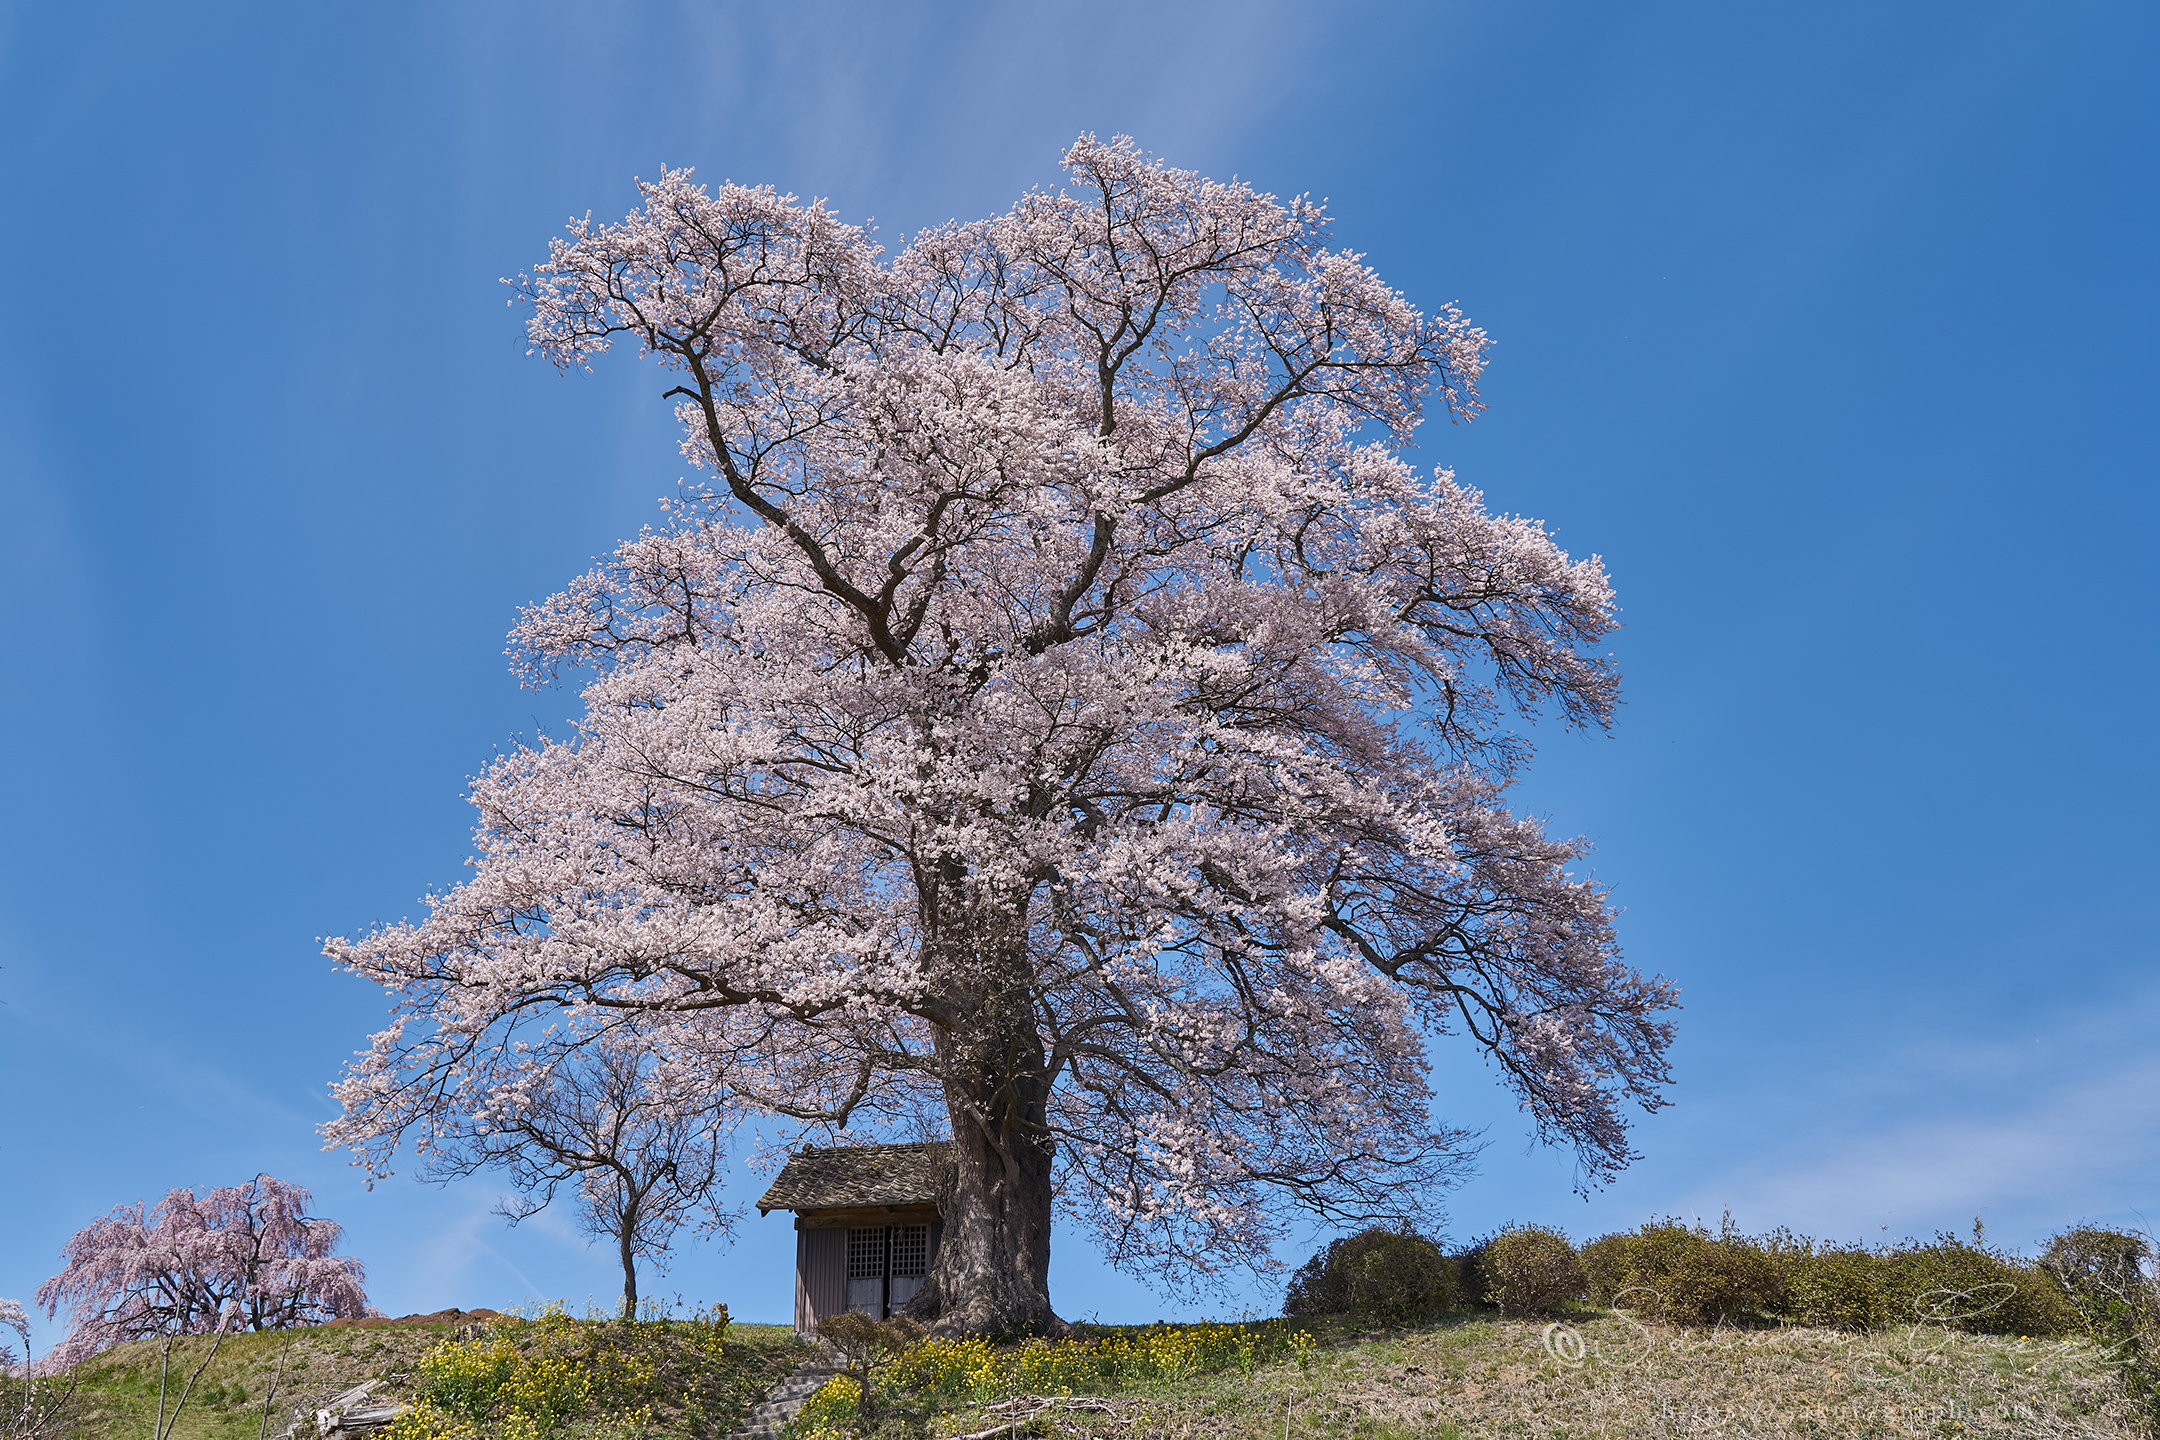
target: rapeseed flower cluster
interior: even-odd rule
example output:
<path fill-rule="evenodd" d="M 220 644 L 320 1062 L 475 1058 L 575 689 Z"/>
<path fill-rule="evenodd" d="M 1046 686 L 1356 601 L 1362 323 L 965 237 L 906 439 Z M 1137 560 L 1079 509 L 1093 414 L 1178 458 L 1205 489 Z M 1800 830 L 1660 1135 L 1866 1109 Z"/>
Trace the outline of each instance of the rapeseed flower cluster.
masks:
<path fill-rule="evenodd" d="M 1289 1335 L 1285 1347 L 1301 1369 L 1309 1367 L 1316 1345 L 1314 1338 L 1308 1331 L 1296 1330 Z"/>
<path fill-rule="evenodd" d="M 492 1425 L 494 1440 L 540 1440 L 566 1419 L 583 1410 L 592 1397 L 593 1382 L 584 1361 L 545 1343 L 529 1354 L 504 1333 L 492 1333 L 479 1339 L 445 1341 L 420 1360 L 415 1407 L 394 1424 L 389 1440 L 481 1440 L 483 1430 Z M 535 1324 L 542 1339 L 561 1339 L 574 1335 L 575 1321 L 550 1316 Z"/>
<path fill-rule="evenodd" d="M 525 1357 L 507 1338 L 492 1336 L 485 1339 L 445 1342 L 421 1359 L 417 1387 L 419 1403 L 474 1425 L 485 1424 L 495 1409 L 499 1391 L 508 1384 Z"/>
<path fill-rule="evenodd" d="M 1022 1346 L 1011 1358 L 1009 1368 L 1012 1380 L 1019 1389 L 1038 1394 L 1071 1394 L 1074 1386 L 1103 1376 L 1103 1357 L 1096 1344 L 1068 1339 L 1054 1342 L 1034 1341 Z"/>
<path fill-rule="evenodd" d="M 957 1341 L 929 1339 L 911 1349 L 883 1373 L 883 1382 L 898 1390 L 937 1393 L 970 1393 L 995 1388 L 1003 1378 L 1004 1360 L 987 1341 L 978 1337 Z"/>
<path fill-rule="evenodd" d="M 862 1396 L 861 1386 L 852 1377 L 842 1374 L 833 1377 L 807 1399 L 790 1423 L 788 1433 L 795 1440 L 843 1440 L 852 1433 L 849 1424 L 858 1413 Z"/>
<path fill-rule="evenodd" d="M 873 1377 L 880 1395 L 941 1394 L 981 1401 L 1016 1393 L 1067 1394 L 1098 1380 L 1181 1381 L 1208 1372 L 1234 1368 L 1250 1373 L 1257 1363 L 1285 1353 L 1303 1354 L 1312 1344 L 1309 1336 L 1282 1321 L 1253 1325 L 1220 1324 L 1165 1325 L 1111 1333 L 1098 1338 L 1037 1339 L 1003 1350 L 980 1338 L 922 1341 Z M 862 1394 L 855 1378 L 843 1374 L 830 1381 L 808 1400 L 790 1430 L 797 1440 L 825 1440 L 858 1412 Z"/>
<path fill-rule="evenodd" d="M 482 1440 L 479 1428 L 461 1416 L 447 1411 L 424 1398 L 416 1401 L 406 1413 L 393 1423 L 387 1432 L 388 1440 Z"/>
<path fill-rule="evenodd" d="M 645 1433 L 652 1425 L 654 1413 L 652 1405 L 648 1403 L 635 1409 L 623 1410 L 610 1421 L 596 1428 L 594 1432 L 595 1440 L 634 1440 Z"/>
<path fill-rule="evenodd" d="M 497 1407 L 507 1416 L 525 1416 L 548 1427 L 583 1409 L 591 1396 L 592 1382 L 585 1366 L 560 1353 L 550 1352 L 524 1358 L 497 1389 Z M 506 1429 L 504 1440 L 521 1440 L 508 1434 Z"/>
<path fill-rule="evenodd" d="M 1258 1327 L 1210 1322 L 1184 1326 L 1159 1326 L 1137 1331 L 1115 1332 L 1096 1344 L 1104 1374 L 1135 1380 L 1184 1380 L 1205 1372 L 1236 1368 L 1249 1373 L 1265 1350 L 1270 1356 L 1281 1348 L 1283 1327 L 1273 1323 Z"/>
<path fill-rule="evenodd" d="M 721 1361 L 725 1354 L 725 1337 L 731 1318 L 728 1308 L 724 1303 L 716 1303 L 694 1312 L 686 1328 L 692 1347 L 706 1360 L 716 1363 Z"/>

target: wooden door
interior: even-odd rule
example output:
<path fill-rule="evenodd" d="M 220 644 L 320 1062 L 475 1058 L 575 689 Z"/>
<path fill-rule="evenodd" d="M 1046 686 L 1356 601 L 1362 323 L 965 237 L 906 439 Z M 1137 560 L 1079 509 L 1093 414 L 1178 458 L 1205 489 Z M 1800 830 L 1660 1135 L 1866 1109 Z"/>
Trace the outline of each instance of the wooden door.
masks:
<path fill-rule="evenodd" d="M 889 1235 L 889 1313 L 896 1313 L 921 1290 L 929 1265 L 929 1225 L 894 1226 Z"/>
<path fill-rule="evenodd" d="M 889 1226 L 847 1230 L 847 1279 L 846 1310 L 867 1314 L 874 1319 L 885 1318 L 885 1294 L 889 1244 Z"/>

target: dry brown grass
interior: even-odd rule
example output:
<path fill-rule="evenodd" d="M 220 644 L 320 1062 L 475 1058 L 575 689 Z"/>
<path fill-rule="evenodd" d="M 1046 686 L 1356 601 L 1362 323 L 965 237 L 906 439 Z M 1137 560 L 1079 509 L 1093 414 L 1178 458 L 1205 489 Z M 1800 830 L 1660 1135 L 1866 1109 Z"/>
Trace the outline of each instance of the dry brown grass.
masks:
<path fill-rule="evenodd" d="M 1927 1326 L 1864 1336 L 1805 1329 L 1738 1331 L 1645 1326 L 1609 1317 L 1578 1320 L 1551 1334 L 1543 1323 L 1476 1320 L 1360 1339 L 1318 1350 L 1307 1367 L 1285 1362 L 1245 1375 L 1217 1375 L 1044 1410 L 1031 1427 L 1035 1432 L 1120 1440 L 1162 1437 L 1248 1437 L 1252 1439 L 1533 1437 L 1574 1440 L 1608 1437 L 2126 1437 L 2139 1435 L 2103 1353 L 2087 1342 L 1970 1336 Z M 947 1435 L 981 1430 L 1035 1407 L 969 1409 L 940 1417 L 934 1432 Z"/>

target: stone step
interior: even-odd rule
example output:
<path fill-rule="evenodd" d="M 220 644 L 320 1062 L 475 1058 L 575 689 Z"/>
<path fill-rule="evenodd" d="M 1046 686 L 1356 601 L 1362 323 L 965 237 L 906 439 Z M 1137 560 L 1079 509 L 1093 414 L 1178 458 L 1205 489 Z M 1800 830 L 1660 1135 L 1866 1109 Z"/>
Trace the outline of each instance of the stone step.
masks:
<path fill-rule="evenodd" d="M 803 1403 L 837 1373 L 837 1369 L 825 1355 L 817 1355 L 803 1361 L 746 1415 L 741 1426 L 731 1433 L 728 1440 L 776 1440 L 782 1430 L 798 1413 Z"/>

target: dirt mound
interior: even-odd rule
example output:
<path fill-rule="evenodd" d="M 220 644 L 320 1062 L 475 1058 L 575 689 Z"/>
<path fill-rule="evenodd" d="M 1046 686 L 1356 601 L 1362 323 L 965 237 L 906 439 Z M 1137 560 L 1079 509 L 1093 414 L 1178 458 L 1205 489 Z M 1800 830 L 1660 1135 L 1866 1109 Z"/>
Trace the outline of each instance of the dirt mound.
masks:
<path fill-rule="evenodd" d="M 453 1307 L 428 1314 L 415 1314 L 398 1317 L 379 1316 L 356 1318 L 338 1319 L 327 1322 L 320 1328 L 431 1325 L 457 1326 L 483 1323 L 502 1318 L 500 1312 L 491 1309 L 461 1310 Z"/>

